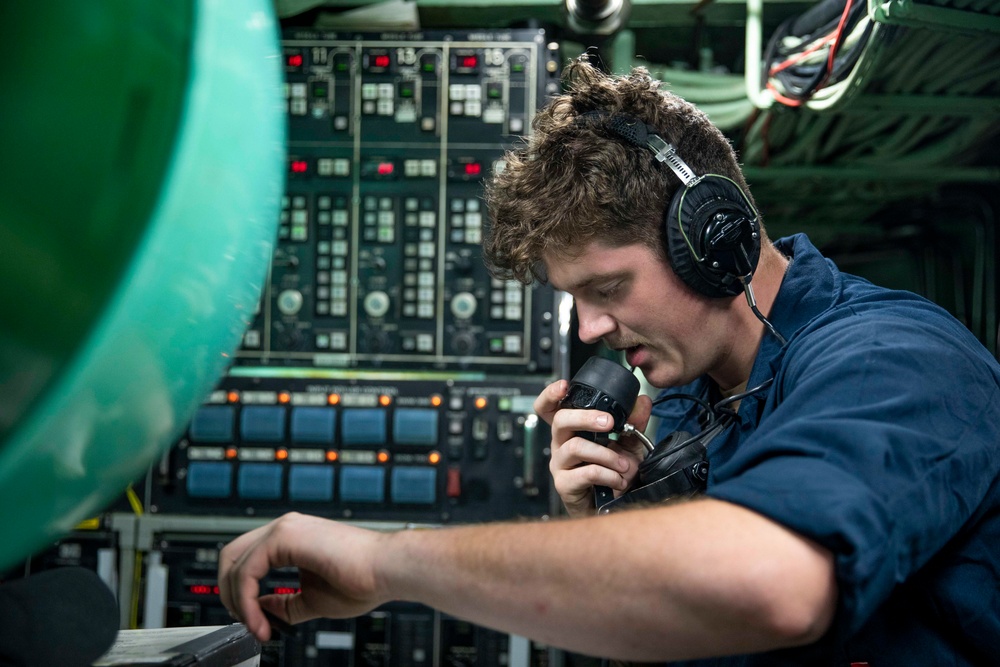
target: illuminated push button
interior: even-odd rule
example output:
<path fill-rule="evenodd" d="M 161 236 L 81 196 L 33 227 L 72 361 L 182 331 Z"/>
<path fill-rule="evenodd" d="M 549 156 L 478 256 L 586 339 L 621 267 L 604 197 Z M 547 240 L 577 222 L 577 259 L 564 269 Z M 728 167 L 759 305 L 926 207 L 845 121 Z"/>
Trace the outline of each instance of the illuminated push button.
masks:
<path fill-rule="evenodd" d="M 386 315 L 390 307 L 390 298 L 384 291 L 372 291 L 367 294 L 364 299 L 364 309 L 369 316 L 375 318 L 380 318 Z"/>
<path fill-rule="evenodd" d="M 259 442 L 279 442 L 283 440 L 285 435 L 285 408 L 278 406 L 247 406 L 242 409 L 240 420 L 241 435 L 244 441 Z"/>
<path fill-rule="evenodd" d="M 360 466 L 344 465 L 340 471 L 340 492 L 341 500 L 348 502 L 375 503 L 385 502 L 385 468 L 373 466 Z"/>
<path fill-rule="evenodd" d="M 394 442 L 398 444 L 421 445 L 432 445 L 438 442 L 438 413 L 435 409 L 419 408 L 397 408 L 394 415 L 393 432 Z"/>
<path fill-rule="evenodd" d="M 418 466 L 404 466 L 393 468 L 391 478 L 391 492 L 390 497 L 392 502 L 403 504 L 433 504 L 436 499 L 437 470 L 435 468 Z"/>
<path fill-rule="evenodd" d="M 249 499 L 280 499 L 282 494 L 282 469 L 280 464 L 270 463 L 244 463 L 239 467 L 237 488 L 239 497 Z"/>
<path fill-rule="evenodd" d="M 477 307 L 477 300 L 475 296 L 468 292 L 460 292 L 453 297 L 451 301 L 451 310 L 455 317 L 459 319 L 467 319 L 473 316 Z"/>
<path fill-rule="evenodd" d="M 446 495 L 450 498 L 457 498 L 461 496 L 461 471 L 459 467 L 455 466 L 450 466 L 447 471 L 446 484 Z"/>
<path fill-rule="evenodd" d="M 290 466 L 288 483 L 289 499 L 293 501 L 332 501 L 334 493 L 334 467 L 323 465 L 312 465 L 294 464 Z"/>
<path fill-rule="evenodd" d="M 297 290 L 290 290 L 281 291 L 277 298 L 277 305 L 282 314 L 289 315 L 295 315 L 300 311 L 303 304 L 303 294 Z"/>
<path fill-rule="evenodd" d="M 361 445 L 384 444 L 387 438 L 386 410 L 379 408 L 357 408 L 353 409 L 344 409 L 342 416 L 342 444 L 347 445 Z"/>
<path fill-rule="evenodd" d="M 235 413 L 233 406 L 206 406 L 198 409 L 189 427 L 189 435 L 192 440 L 200 442 L 229 442 L 233 440 L 233 428 Z"/>
<path fill-rule="evenodd" d="M 506 116 L 504 108 L 500 106 L 492 105 L 483 110 L 482 119 L 484 123 L 495 124 L 502 124 Z"/>
<path fill-rule="evenodd" d="M 227 498 L 231 496 L 232 490 L 232 464 L 225 462 L 193 462 L 188 465 L 186 480 L 188 496 L 195 498 Z"/>
<path fill-rule="evenodd" d="M 329 444 L 334 441 L 335 433 L 335 412 L 333 408 L 313 407 L 294 407 L 291 413 L 291 441 L 296 442 Z"/>

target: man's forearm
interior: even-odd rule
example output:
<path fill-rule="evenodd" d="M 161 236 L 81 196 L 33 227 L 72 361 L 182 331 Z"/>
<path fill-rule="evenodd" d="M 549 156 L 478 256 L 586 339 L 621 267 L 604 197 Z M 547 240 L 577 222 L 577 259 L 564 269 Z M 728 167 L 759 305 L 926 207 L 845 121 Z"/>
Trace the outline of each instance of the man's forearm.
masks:
<path fill-rule="evenodd" d="M 538 523 L 468 526 L 431 531 L 405 531 L 392 536 L 377 563 L 376 574 L 391 597 L 419 602 L 472 621 L 578 652 L 634 660 L 660 660 L 758 651 L 816 640 L 829 624 L 835 600 L 831 560 L 824 550 L 751 511 L 722 502 L 706 500 L 585 519 Z"/>

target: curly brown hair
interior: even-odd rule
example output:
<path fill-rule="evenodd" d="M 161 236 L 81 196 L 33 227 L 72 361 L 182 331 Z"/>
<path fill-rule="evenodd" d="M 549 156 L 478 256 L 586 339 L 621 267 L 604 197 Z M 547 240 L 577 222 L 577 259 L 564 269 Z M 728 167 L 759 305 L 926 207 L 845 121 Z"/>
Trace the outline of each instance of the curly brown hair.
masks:
<path fill-rule="evenodd" d="M 696 174 L 714 173 L 732 178 L 749 194 L 732 146 L 701 110 L 673 94 L 660 89 L 660 82 L 651 78 L 646 68 L 635 68 L 626 76 L 608 76 L 590 64 L 585 55 L 567 65 L 562 75 L 566 92 L 554 98 L 532 121 L 532 134 L 505 155 L 504 169 L 498 169 L 486 187 L 486 203 L 492 220 L 483 242 L 484 260 L 494 276 L 528 283 L 536 279 L 545 281 L 543 258 L 548 252 L 571 259 L 595 239 L 614 247 L 640 242 L 665 256 L 662 223 L 666 206 L 681 181 L 665 166 L 657 163 L 649 150 L 629 144 L 610 129 L 610 114 L 627 113 L 658 129 Z"/>

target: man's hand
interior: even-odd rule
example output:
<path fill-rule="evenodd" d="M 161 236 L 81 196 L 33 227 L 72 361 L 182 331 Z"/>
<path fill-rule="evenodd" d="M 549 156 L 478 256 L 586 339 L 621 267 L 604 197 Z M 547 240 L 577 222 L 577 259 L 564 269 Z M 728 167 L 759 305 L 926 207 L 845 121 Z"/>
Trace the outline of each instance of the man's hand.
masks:
<path fill-rule="evenodd" d="M 222 602 L 261 642 L 270 639 L 270 626 L 261 610 L 265 609 L 281 619 L 293 624 L 320 617 L 335 618 L 356 617 L 389 600 L 375 576 L 375 566 L 386 534 L 361 529 L 316 517 L 290 513 L 235 539 L 220 551 L 218 578 Z M 289 595 L 268 594 L 260 596 L 259 581 L 273 568 L 292 565 L 299 567 L 301 592 Z"/>
<path fill-rule="evenodd" d="M 593 514 L 595 507 L 593 489 L 595 485 L 605 486 L 614 490 L 616 496 L 627 490 L 637 474 L 639 465 L 645 456 L 645 450 L 638 438 L 626 436 L 606 446 L 578 436 L 578 432 L 609 432 L 613 426 L 613 420 L 609 414 L 600 410 L 560 409 L 559 403 L 566 395 L 569 383 L 565 380 L 559 380 L 549 385 L 535 401 L 534 408 L 539 417 L 550 424 L 552 433 L 550 471 L 557 491 L 571 517 Z M 649 420 L 652 405 L 649 396 L 640 396 L 628 420 L 638 431 L 644 430 Z"/>

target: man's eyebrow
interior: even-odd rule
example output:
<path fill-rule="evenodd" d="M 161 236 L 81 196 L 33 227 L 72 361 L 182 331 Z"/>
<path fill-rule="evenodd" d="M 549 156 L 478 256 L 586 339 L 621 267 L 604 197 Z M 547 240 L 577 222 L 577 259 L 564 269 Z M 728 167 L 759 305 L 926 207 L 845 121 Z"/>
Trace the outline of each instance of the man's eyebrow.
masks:
<path fill-rule="evenodd" d="M 629 272 L 626 268 L 605 273 L 592 274 L 575 283 L 562 287 L 552 284 L 556 288 L 566 292 L 575 293 L 591 287 L 597 283 L 619 280 L 627 276 Z"/>

